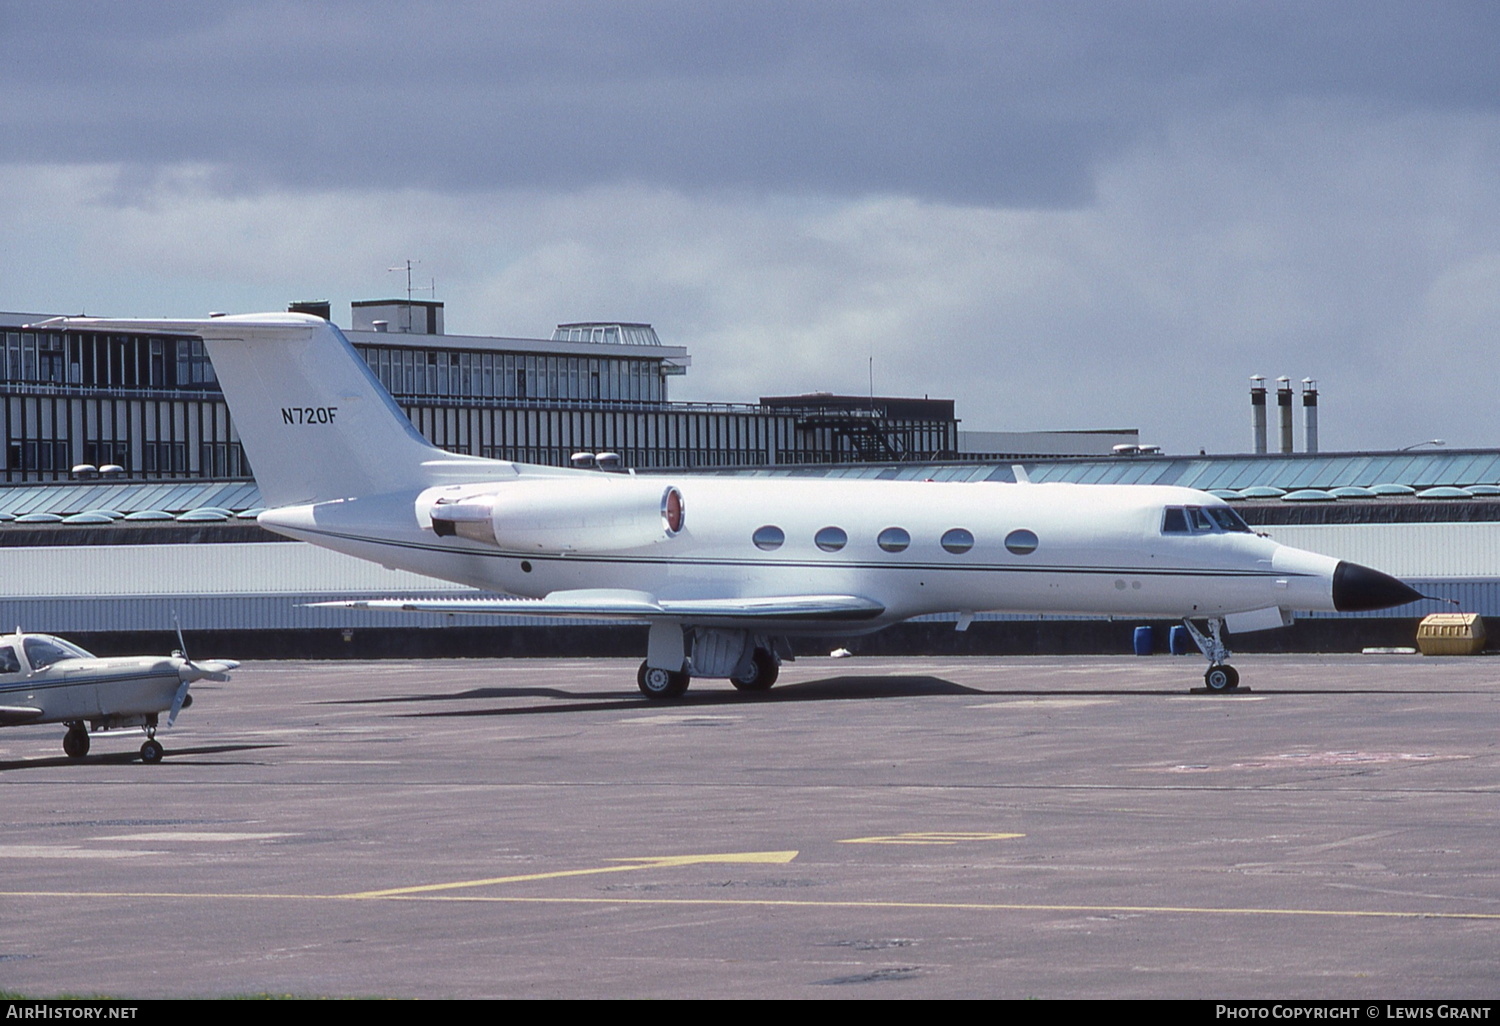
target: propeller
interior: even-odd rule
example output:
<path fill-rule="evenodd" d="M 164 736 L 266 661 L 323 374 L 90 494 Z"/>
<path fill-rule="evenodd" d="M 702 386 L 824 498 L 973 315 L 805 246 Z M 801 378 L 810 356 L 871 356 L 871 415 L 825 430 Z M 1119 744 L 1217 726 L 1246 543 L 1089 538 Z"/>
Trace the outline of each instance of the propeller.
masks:
<path fill-rule="evenodd" d="M 196 664 L 188 655 L 179 620 L 174 611 L 173 618 L 179 646 L 173 657 L 182 659 L 177 669 L 181 683 L 175 694 L 166 725 L 171 727 L 186 701 L 190 685 L 198 680 L 229 681 L 229 671 L 240 665 L 235 660 L 206 660 Z"/>

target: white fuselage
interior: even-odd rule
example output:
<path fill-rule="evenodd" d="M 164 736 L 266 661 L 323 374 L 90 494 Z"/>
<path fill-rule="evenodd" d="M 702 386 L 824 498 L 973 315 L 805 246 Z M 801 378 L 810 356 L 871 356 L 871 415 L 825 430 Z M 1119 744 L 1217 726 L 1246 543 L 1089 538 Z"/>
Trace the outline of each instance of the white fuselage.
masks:
<path fill-rule="evenodd" d="M 527 598 L 583 589 L 625 589 L 676 600 L 831 594 L 863 596 L 885 607 L 882 615 L 843 626 L 864 631 L 930 613 L 995 611 L 1165 617 L 1209 617 L 1263 609 L 1331 610 L 1334 559 L 1286 547 L 1247 531 L 1163 532 L 1166 507 L 1223 507 L 1222 501 L 1198 491 L 1170 487 L 887 481 L 562 472 L 517 466 L 514 478 L 276 509 L 263 514 L 260 523 L 273 530 L 393 567 Z M 434 503 L 467 505 L 494 512 L 473 536 L 440 537 L 431 526 Z M 676 488 L 684 510 L 680 531 L 664 529 L 663 495 Z M 832 625 L 822 620 L 806 628 L 826 634 Z"/>

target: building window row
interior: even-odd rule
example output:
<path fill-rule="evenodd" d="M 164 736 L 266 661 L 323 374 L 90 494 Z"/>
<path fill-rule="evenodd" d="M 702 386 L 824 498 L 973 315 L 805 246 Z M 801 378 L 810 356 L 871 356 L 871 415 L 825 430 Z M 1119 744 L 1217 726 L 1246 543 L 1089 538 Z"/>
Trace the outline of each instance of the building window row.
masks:
<path fill-rule="evenodd" d="M 21 384 L 56 384 L 88 387 L 186 389 L 216 386 L 216 377 L 201 340 L 144 336 L 76 333 L 5 331 L 0 356 L 0 381 Z"/>
<path fill-rule="evenodd" d="M 431 396 L 491 399 L 556 399 L 666 401 L 666 389 L 658 361 L 623 358 L 593 358 L 520 354 L 499 352 L 361 345 L 355 347 L 388 391 L 395 396 Z"/>

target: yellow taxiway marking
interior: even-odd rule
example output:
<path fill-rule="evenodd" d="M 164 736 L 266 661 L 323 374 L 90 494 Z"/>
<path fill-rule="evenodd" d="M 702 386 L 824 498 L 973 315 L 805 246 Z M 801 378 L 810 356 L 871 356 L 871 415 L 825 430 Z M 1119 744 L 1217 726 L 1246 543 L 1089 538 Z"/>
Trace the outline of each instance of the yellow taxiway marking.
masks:
<path fill-rule="evenodd" d="M 793 860 L 799 852 L 793 851 L 760 852 L 644 857 L 617 859 L 611 861 L 631 864 L 517 875 L 351 893 L 340 897 L 365 899 L 370 898 L 385 898 L 440 891 L 577 876 L 709 863 L 737 863 L 785 864 Z"/>
<path fill-rule="evenodd" d="M 278 832 L 261 832 L 255 833 L 237 832 L 191 831 L 158 831 L 154 832 L 102 836 L 95 838 L 96 841 L 138 841 L 227 842 L 273 840 L 296 835 L 290 833 Z"/>
<path fill-rule="evenodd" d="M 875 836 L 841 840 L 837 843 L 854 844 L 925 845 L 949 845 L 965 842 L 1003 840 L 1025 837 L 1023 833 L 1002 833 L 940 831 L 936 832 L 915 832 L 884 836 Z"/>
<path fill-rule="evenodd" d="M 1046 904 L 1042 903 L 940 902 L 833 900 L 694 898 L 551 897 L 417 895 L 408 890 L 392 892 L 364 892 L 353 894 L 286 894 L 274 893 L 19 891 L 0 892 L 0 898 L 147 899 L 329 901 L 376 900 L 575 905 L 635 905 L 648 906 L 916 910 L 1004 912 L 1125 913 L 1238 916 L 1299 916 L 1332 918 L 1465 920 L 1500 922 L 1500 912 L 1463 912 L 1286 908 Z"/>

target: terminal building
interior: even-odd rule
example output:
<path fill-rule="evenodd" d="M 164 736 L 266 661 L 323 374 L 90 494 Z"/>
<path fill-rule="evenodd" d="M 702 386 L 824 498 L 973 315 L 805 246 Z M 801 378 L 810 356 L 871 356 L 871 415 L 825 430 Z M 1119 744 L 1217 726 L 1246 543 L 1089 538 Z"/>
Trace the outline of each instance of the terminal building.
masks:
<path fill-rule="evenodd" d="M 422 433 L 441 448 L 495 458 L 565 466 L 575 453 L 615 452 L 636 472 L 696 472 L 985 482 L 1014 480 L 1017 463 L 1033 482 L 1172 484 L 1210 490 L 1237 504 L 1246 521 L 1280 541 L 1392 572 L 1426 594 L 1455 599 L 1468 611 L 1500 616 L 1500 450 L 1352 453 L 1290 453 L 1290 409 L 1283 414 L 1283 452 L 1266 453 L 1263 392 L 1255 454 L 1162 456 L 1131 430 L 1005 434 L 964 432 L 950 400 L 804 394 L 737 404 L 673 402 L 668 387 L 691 366 L 686 348 L 664 345 L 649 324 L 618 322 L 561 323 L 547 340 L 447 335 L 441 303 L 386 299 L 354 304 L 350 341 Z M 458 586 L 383 568 L 269 534 L 253 522 L 259 496 L 200 340 L 175 336 L 66 333 L 25 329 L 47 314 L 1 314 L 0 394 L 6 436 L 0 457 L 0 615 L 29 629 L 67 634 L 104 651 L 138 646 L 144 632 L 167 644 L 172 616 L 221 640 L 227 656 L 368 655 L 421 651 L 479 654 L 579 650 L 578 627 L 513 617 L 443 632 L 447 618 L 306 608 L 311 601 L 461 594 Z M 1130 624 L 1092 624 L 1056 617 L 988 615 L 961 635 L 940 619 L 886 632 L 868 642 L 928 650 L 1128 651 Z M 1312 616 L 1292 628 L 1234 639 L 1235 648 L 1349 649 L 1365 644 L 1410 644 L 1417 618 L 1452 606 L 1428 601 L 1388 613 Z M 588 651 L 636 652 L 642 642 L 625 627 L 592 626 Z M 292 307 L 328 317 L 327 303 Z"/>
<path fill-rule="evenodd" d="M 344 333 L 418 428 L 434 444 L 449 451 L 547 465 L 566 465 L 574 452 L 619 453 L 625 466 L 639 468 L 749 466 L 944 457 L 959 451 L 958 423 L 951 400 L 838 397 L 820 393 L 748 403 L 672 403 L 668 387 L 692 362 L 685 347 L 664 345 L 648 323 L 561 323 L 548 339 L 446 335 L 441 302 L 382 300 L 353 303 L 353 325 Z M 248 480 L 252 477 L 201 341 L 188 337 L 25 330 L 50 314 L 0 314 L 5 349 L 0 364 L 0 394 L 5 442 L 0 448 L 0 481 L 67 481 L 74 466 L 115 467 L 128 479 Z M 329 303 L 293 303 L 292 310 L 329 316 Z"/>

